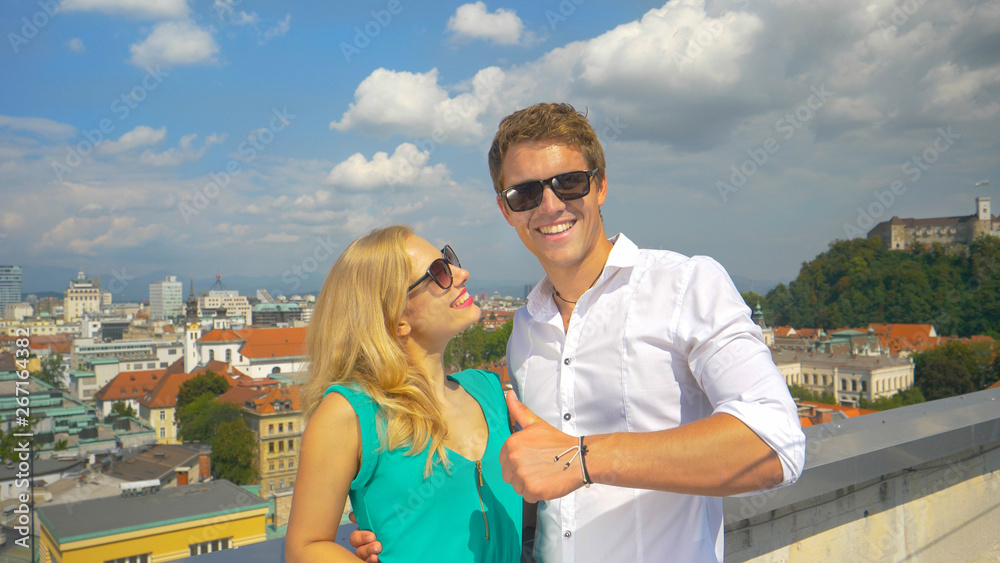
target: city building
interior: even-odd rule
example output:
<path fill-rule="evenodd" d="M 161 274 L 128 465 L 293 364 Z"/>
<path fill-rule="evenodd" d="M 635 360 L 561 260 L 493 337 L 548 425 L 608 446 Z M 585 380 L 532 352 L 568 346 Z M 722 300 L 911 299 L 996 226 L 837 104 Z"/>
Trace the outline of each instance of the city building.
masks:
<path fill-rule="evenodd" d="M 24 410 L 17 398 L 25 396 L 30 397 L 31 415 L 39 421 L 32 429 L 34 434 L 33 447 L 40 458 L 49 458 L 57 454 L 61 456 L 81 455 L 112 450 L 118 447 L 139 447 L 154 441 L 153 429 L 137 419 L 126 419 L 113 421 L 101 421 L 91 406 L 35 378 L 28 378 L 26 390 L 18 376 L 16 364 L 6 359 L 6 353 L 0 353 L 0 430 L 10 431 L 20 415 L 18 409 Z"/>
<path fill-rule="evenodd" d="M 211 480 L 211 446 L 180 444 L 176 445 L 154 444 L 137 452 L 133 455 L 120 460 L 114 457 L 105 463 L 104 474 L 125 482 L 142 482 L 156 479 L 159 483 L 157 487 L 183 486 Z"/>
<path fill-rule="evenodd" d="M 184 311 L 183 284 L 174 276 L 168 276 L 162 281 L 154 282 L 149 284 L 150 314 L 150 320 L 163 320 L 181 316 Z"/>
<path fill-rule="evenodd" d="M 4 320 L 11 320 L 20 321 L 27 317 L 30 317 L 34 315 L 34 309 L 32 305 L 26 302 L 16 302 L 12 303 L 7 303 L 2 312 Z"/>
<path fill-rule="evenodd" d="M 771 349 L 772 359 L 788 385 L 797 385 L 818 394 L 826 392 L 834 396 L 837 405 L 852 407 L 858 406 L 862 398 L 869 402 L 882 397 L 888 398 L 903 390 L 910 389 L 913 385 L 914 364 L 907 358 L 894 358 L 886 356 L 863 356 L 828 354 L 812 352 L 805 353 L 788 350 Z"/>
<path fill-rule="evenodd" d="M 221 276 L 217 276 L 216 282 L 209 291 L 200 293 L 198 304 L 202 316 L 208 311 L 214 312 L 222 308 L 230 319 L 238 320 L 243 326 L 250 326 L 252 322 L 252 308 L 246 296 L 240 296 L 238 291 L 225 289 L 221 281 Z"/>
<path fill-rule="evenodd" d="M 79 321 L 87 312 L 96 316 L 100 312 L 102 303 L 100 281 L 98 277 L 86 278 L 83 272 L 79 272 L 77 278 L 69 281 L 69 286 L 64 292 L 64 309 L 63 320 L 67 322 Z"/>
<path fill-rule="evenodd" d="M 22 287 L 22 270 L 20 266 L 8 265 L 0 265 L 0 312 L 5 311 L 7 305 L 13 303 L 17 303 L 21 301 Z"/>
<path fill-rule="evenodd" d="M 966 245 L 982 235 L 1000 236 L 1000 218 L 991 213 L 990 197 L 976 197 L 976 212 L 971 215 L 918 219 L 912 218 L 902 219 L 895 216 L 874 226 L 868 233 L 867 238 L 880 237 L 884 245 L 890 249 L 904 249 L 930 245 L 935 243 L 947 245 L 961 244 Z"/>
<path fill-rule="evenodd" d="M 147 563 L 176 560 L 206 553 L 248 545 L 266 540 L 266 519 L 270 503 L 225 480 L 161 489 L 150 494 L 118 496 L 79 501 L 71 511 L 60 505 L 37 507 L 36 512 L 41 527 L 40 542 L 40 563 L 138 562 Z M 89 514 L 101 517 L 80 517 Z"/>
<path fill-rule="evenodd" d="M 213 361 L 190 372 L 183 372 L 183 361 L 179 360 L 168 368 L 155 386 L 138 399 L 139 408 L 138 413 L 140 419 L 147 422 L 155 431 L 157 444 L 179 444 L 176 410 L 178 393 L 182 384 L 196 376 L 210 371 L 225 377 L 231 386 L 237 383 L 233 376 L 234 370 L 223 362 Z M 239 372 L 234 372 L 237 377 L 242 376 Z"/>
<path fill-rule="evenodd" d="M 299 304 L 295 303 L 261 303 L 252 307 L 252 324 L 256 327 L 265 327 L 294 326 L 295 323 L 303 321 L 303 311 Z"/>
<path fill-rule="evenodd" d="M 222 361 L 230 364 L 241 372 L 255 379 L 261 379 L 273 374 L 305 371 L 307 360 L 305 354 L 306 327 L 279 328 L 213 329 L 198 338 L 199 329 L 192 330 L 189 324 L 185 353 L 187 369 L 213 361 Z"/>
<path fill-rule="evenodd" d="M 241 407 L 248 425 L 258 437 L 259 464 L 261 489 L 259 494 L 262 498 L 290 495 L 295 480 L 296 468 L 304 424 L 300 386 L 285 386 L 249 387 L 238 384 L 219 397 L 217 401 L 232 403 Z"/>
<path fill-rule="evenodd" d="M 122 371 L 109 381 L 94 394 L 95 407 L 100 416 L 105 417 L 109 415 L 114 404 L 120 402 L 130 406 L 137 415 L 140 411 L 139 400 L 155 388 L 166 375 L 166 369 L 156 369 L 152 370 L 130 371 Z"/>

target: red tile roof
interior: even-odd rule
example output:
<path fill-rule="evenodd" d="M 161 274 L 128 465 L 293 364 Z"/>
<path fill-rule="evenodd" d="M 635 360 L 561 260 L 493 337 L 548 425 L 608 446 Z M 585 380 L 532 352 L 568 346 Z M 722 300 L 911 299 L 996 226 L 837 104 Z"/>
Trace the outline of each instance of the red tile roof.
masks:
<path fill-rule="evenodd" d="M 275 414 L 274 403 L 290 401 L 290 408 L 282 408 L 281 412 L 301 410 L 301 386 L 296 385 L 286 387 L 266 389 L 256 389 L 236 386 L 232 388 L 218 398 L 217 401 L 232 403 L 245 408 L 248 403 L 253 405 L 252 411 L 262 414 Z"/>
<path fill-rule="evenodd" d="M 802 406 L 809 406 L 815 409 L 828 409 L 832 411 L 838 411 L 851 418 L 868 414 L 879 412 L 871 409 L 863 409 L 855 407 L 848 407 L 805 401 L 799 401 L 798 404 Z M 800 423 L 803 428 L 814 424 L 812 418 L 807 416 L 800 416 Z M 817 424 L 820 422 L 814 422 Z"/>
<path fill-rule="evenodd" d="M 235 331 L 231 329 L 219 329 L 217 330 L 211 330 L 199 339 L 199 342 L 203 342 L 207 343 L 212 342 L 237 342 L 246 340 Z"/>
<path fill-rule="evenodd" d="M 138 399 L 157 386 L 165 377 L 166 369 L 130 371 L 120 373 L 95 394 L 95 398 L 104 401 L 110 401 L 134 399 Z"/>
<path fill-rule="evenodd" d="M 167 369 L 167 373 L 157 385 L 139 399 L 139 403 L 149 408 L 168 408 L 176 406 L 180 385 L 196 376 L 209 371 L 225 376 L 231 387 L 235 385 L 236 380 L 226 373 L 228 366 L 225 362 L 213 361 L 198 368 L 193 373 L 183 373 L 171 372 L 171 368 L 177 365 L 177 362 Z M 181 370 L 184 364 L 181 360 Z"/>
<path fill-rule="evenodd" d="M 908 324 L 894 323 L 890 324 L 878 323 L 868 324 L 874 331 L 875 336 L 881 341 L 883 348 L 889 349 L 890 355 L 896 356 L 902 351 L 922 351 L 933 347 L 941 343 L 941 339 L 937 336 L 932 337 L 933 325 L 927 324 Z"/>
<path fill-rule="evenodd" d="M 301 326 L 296 328 L 269 328 L 247 329 L 236 331 L 246 342 L 239 352 L 247 358 L 256 359 L 283 357 L 305 356 L 306 351 L 305 344 L 306 328 Z"/>

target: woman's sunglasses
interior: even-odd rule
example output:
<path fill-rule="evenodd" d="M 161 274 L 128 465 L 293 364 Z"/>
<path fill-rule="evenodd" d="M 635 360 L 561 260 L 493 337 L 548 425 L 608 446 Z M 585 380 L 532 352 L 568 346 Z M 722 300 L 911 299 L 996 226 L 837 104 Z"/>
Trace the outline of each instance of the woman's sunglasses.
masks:
<path fill-rule="evenodd" d="M 536 208 L 541 203 L 545 186 L 549 186 L 557 197 L 563 201 L 578 199 L 587 195 L 590 190 L 590 180 L 600 169 L 594 169 L 590 171 L 577 171 L 560 174 L 546 180 L 534 181 L 519 184 L 505 189 L 501 194 L 508 207 L 515 212 L 521 212 Z"/>
<path fill-rule="evenodd" d="M 442 289 L 449 289 L 453 283 L 453 276 L 450 265 L 461 267 L 460 261 L 454 251 L 449 245 L 445 245 L 441 251 L 443 257 L 434 260 L 430 265 L 424 275 L 408 287 L 407 293 L 411 291 L 429 277 Z"/>

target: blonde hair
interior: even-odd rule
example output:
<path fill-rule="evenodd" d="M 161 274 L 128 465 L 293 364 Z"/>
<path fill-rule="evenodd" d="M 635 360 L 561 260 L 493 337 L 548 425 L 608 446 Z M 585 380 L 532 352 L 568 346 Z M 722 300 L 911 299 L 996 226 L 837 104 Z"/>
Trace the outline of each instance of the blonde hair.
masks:
<path fill-rule="evenodd" d="M 411 262 L 405 245 L 413 232 L 408 226 L 396 225 L 374 231 L 353 241 L 339 257 L 329 273 L 316 303 L 306 336 L 307 352 L 310 362 L 310 379 L 304 390 L 305 413 L 307 418 L 315 412 L 329 386 L 335 384 L 355 384 L 379 406 L 379 434 L 383 449 L 393 450 L 409 446 L 408 455 L 414 455 L 428 448 L 425 476 L 431 474 L 435 455 L 447 468 L 448 462 L 443 442 L 447 432 L 440 405 L 425 374 L 407 354 L 397 328 L 406 306 L 408 281 L 411 274 Z"/>
<path fill-rule="evenodd" d="M 505 189 L 502 165 L 507 152 L 513 145 L 528 141 L 552 141 L 565 144 L 578 149 L 586 161 L 588 169 L 599 169 L 597 176 L 598 182 L 604 177 L 606 166 L 605 155 L 597 135 L 586 116 L 567 103 L 540 103 L 517 111 L 502 119 L 488 154 L 488 162 L 495 190 L 498 195 Z"/>

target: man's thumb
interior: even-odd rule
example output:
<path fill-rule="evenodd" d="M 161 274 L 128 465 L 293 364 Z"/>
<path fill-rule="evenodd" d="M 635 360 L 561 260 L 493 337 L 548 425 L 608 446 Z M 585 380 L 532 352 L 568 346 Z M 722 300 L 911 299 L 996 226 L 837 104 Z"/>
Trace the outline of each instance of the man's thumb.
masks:
<path fill-rule="evenodd" d="M 513 391 L 508 391 L 505 395 L 506 402 L 511 419 L 519 425 L 522 429 L 541 420 L 540 418 L 518 400 Z"/>

